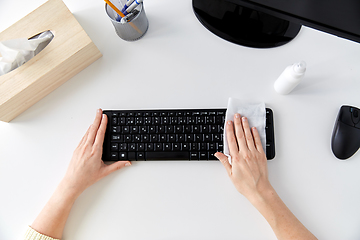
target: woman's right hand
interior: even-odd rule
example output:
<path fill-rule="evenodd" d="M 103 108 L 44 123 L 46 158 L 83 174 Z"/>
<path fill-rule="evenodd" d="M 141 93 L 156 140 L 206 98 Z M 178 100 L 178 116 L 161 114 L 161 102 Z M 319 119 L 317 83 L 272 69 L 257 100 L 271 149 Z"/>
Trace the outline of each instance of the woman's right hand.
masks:
<path fill-rule="evenodd" d="M 232 164 L 230 164 L 226 155 L 218 152 L 215 155 L 223 164 L 230 178 L 238 191 L 246 197 L 258 210 L 265 218 L 268 222 L 279 240 L 290 240 L 294 239 L 309 240 L 315 240 L 316 238 L 292 213 L 286 206 L 277 194 L 271 185 L 268 179 L 267 161 L 266 156 L 261 143 L 260 137 L 256 128 L 250 129 L 247 119 L 235 113 L 234 122 L 228 121 L 226 125 L 227 137 Z"/>
<path fill-rule="evenodd" d="M 267 162 L 266 155 L 263 149 L 258 131 L 254 126 L 251 130 L 248 121 L 246 117 L 241 117 L 240 114 L 235 114 L 234 118 L 234 122 L 230 121 L 226 123 L 227 138 L 232 164 L 229 163 L 227 156 L 222 153 L 218 152 L 215 155 L 221 162 L 224 166 L 230 178 L 237 190 L 252 202 L 267 189 L 271 190 L 272 188 L 268 178 Z"/>

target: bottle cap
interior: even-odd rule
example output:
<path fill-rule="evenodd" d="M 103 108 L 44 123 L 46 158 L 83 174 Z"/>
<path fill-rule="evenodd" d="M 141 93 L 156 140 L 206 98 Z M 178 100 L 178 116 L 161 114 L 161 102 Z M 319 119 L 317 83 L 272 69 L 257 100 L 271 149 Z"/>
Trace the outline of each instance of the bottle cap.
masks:
<path fill-rule="evenodd" d="M 298 63 L 295 63 L 293 66 L 294 71 L 297 73 L 304 73 L 306 70 L 306 62 L 302 61 Z"/>

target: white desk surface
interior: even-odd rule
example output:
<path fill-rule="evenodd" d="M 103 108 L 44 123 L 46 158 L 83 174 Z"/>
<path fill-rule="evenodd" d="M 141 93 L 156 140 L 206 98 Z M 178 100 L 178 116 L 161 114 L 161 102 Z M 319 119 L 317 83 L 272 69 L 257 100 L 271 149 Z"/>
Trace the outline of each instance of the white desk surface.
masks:
<path fill-rule="evenodd" d="M 226 107 L 229 96 L 251 101 L 263 101 L 274 111 L 276 143 L 276 158 L 268 163 L 270 181 L 286 204 L 305 226 L 320 239 L 360 239 L 360 152 L 347 161 L 336 160 L 330 149 L 330 140 L 336 116 L 341 105 L 348 104 L 360 107 L 359 91 L 360 87 L 360 45 L 356 43 L 304 27 L 294 41 L 284 46 L 272 49 L 253 49 L 232 44 L 215 36 L 200 24 L 193 13 L 190 0 L 173 1 L 165 6 L 161 0 L 149 0 L 144 3 L 150 26 L 145 36 L 137 42 L 125 42 L 117 36 L 104 10 L 104 2 L 100 0 L 64 0 L 67 6 L 103 54 L 101 58 L 9 123 L 0 122 L 0 240 L 21 239 L 27 225 L 31 224 L 49 198 L 65 172 L 74 149 L 93 120 L 96 109 L 199 108 Z M 123 239 L 129 240 L 150 239 L 207 239 L 276 239 L 267 222 L 247 200 L 235 190 L 220 162 L 133 162 L 132 166 L 112 174 L 86 190 L 77 200 L 72 210 L 64 232 L 64 240 Z M 306 78 L 291 94 L 285 96 L 279 95 L 273 90 L 273 83 L 286 66 L 300 60 L 305 60 L 308 66 Z M 0 32 L 42 4 L 44 0 L 0 1 Z"/>

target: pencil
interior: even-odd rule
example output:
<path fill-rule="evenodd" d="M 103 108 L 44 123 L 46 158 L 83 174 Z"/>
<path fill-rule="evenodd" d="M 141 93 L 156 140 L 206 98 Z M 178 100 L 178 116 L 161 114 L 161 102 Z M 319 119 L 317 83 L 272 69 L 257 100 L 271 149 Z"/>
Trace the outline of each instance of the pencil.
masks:
<path fill-rule="evenodd" d="M 119 14 L 122 18 L 126 16 L 114 5 L 108 0 L 104 0 L 113 10 L 117 12 L 117 14 Z M 141 33 L 140 29 L 137 28 L 136 25 L 130 22 L 129 23 L 138 33 L 142 34 L 142 31 Z"/>

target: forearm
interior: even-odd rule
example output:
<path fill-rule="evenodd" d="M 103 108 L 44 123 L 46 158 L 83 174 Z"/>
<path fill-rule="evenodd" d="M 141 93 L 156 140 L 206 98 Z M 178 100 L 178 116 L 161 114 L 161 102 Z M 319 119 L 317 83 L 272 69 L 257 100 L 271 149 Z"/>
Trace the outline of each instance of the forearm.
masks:
<path fill-rule="evenodd" d="M 67 171 L 63 179 L 48 202 L 30 227 L 32 228 L 41 234 L 54 238 L 61 239 L 66 222 L 72 207 L 77 198 L 85 189 L 104 177 L 126 166 L 130 166 L 132 164 L 128 161 L 120 161 L 107 165 L 102 160 L 102 149 L 107 123 L 107 115 L 102 113 L 102 109 L 98 109 L 95 119 L 92 125 L 90 126 L 74 152 Z"/>
<path fill-rule="evenodd" d="M 256 199 L 251 201 L 252 203 L 264 217 L 268 222 L 272 228 L 275 234 L 279 240 L 286 240 L 301 239 L 308 240 L 317 239 L 294 215 L 287 207 L 272 187 L 260 194 Z"/>
<path fill-rule="evenodd" d="M 71 209 L 75 201 L 79 194 L 70 188 L 62 181 L 56 189 L 54 193 L 49 200 L 45 206 L 35 220 L 31 226 L 34 229 L 40 233 L 49 236 L 53 238 L 61 239 L 64 228 Z"/>

